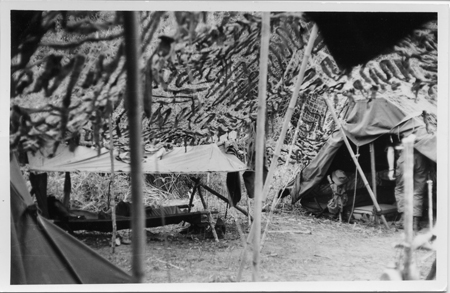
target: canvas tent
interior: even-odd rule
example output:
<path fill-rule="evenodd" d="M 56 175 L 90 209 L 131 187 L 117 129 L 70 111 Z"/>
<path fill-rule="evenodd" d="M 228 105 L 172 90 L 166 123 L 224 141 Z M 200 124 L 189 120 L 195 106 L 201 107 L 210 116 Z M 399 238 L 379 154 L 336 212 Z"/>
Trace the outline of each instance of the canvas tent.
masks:
<path fill-rule="evenodd" d="M 401 103 L 397 99 L 384 98 L 380 97 L 372 100 L 358 100 L 342 126 L 344 131 L 351 144 L 352 148 L 355 153 L 358 145 L 360 154 L 358 161 L 365 174 L 371 172 L 369 145 L 373 142 L 376 156 L 375 168 L 377 172 L 388 169 L 385 149 L 389 138 L 387 134 L 397 135 L 401 134 L 408 135 L 414 132 L 417 138 L 414 148 L 432 161 L 436 163 L 436 136 L 427 132 L 422 118 L 417 116 L 425 109 L 432 113 L 436 113 L 436 107 L 425 101 L 418 103 L 408 100 Z M 355 173 L 355 166 L 345 145 L 341 132 L 335 132 L 328 140 L 313 160 L 297 175 L 290 189 L 292 203 L 313 196 L 313 190 L 320 184 L 326 184 L 326 177 L 331 171 L 339 168 L 347 172 Z M 378 181 L 382 180 L 379 175 Z"/>
<path fill-rule="evenodd" d="M 28 191 L 17 162 L 14 158 L 10 163 L 11 233 L 11 284 L 90 284 L 113 283 L 132 283 L 132 277 L 106 260 L 75 238 L 68 234 L 40 215 Z"/>
<path fill-rule="evenodd" d="M 174 147 L 173 150 L 164 155 L 160 158 L 155 154 L 144 153 L 143 172 L 147 174 L 169 174 L 173 173 L 188 174 L 198 174 L 210 172 L 234 172 L 247 170 L 247 166 L 234 156 L 224 152 L 215 144 L 210 144 L 206 145 L 181 147 Z M 30 171 L 45 172 L 51 171 L 68 172 L 74 172 L 81 171 L 99 173 L 106 173 L 111 172 L 111 164 L 109 150 L 103 148 L 98 156 L 97 150 L 82 146 L 77 146 L 73 152 L 69 150 L 69 147 L 64 145 L 58 148 L 53 157 L 49 158 L 50 150 L 39 151 L 34 154 L 28 153 Z M 119 172 L 130 173 L 130 164 L 121 160 L 117 160 L 117 152 L 115 152 L 114 171 Z"/>

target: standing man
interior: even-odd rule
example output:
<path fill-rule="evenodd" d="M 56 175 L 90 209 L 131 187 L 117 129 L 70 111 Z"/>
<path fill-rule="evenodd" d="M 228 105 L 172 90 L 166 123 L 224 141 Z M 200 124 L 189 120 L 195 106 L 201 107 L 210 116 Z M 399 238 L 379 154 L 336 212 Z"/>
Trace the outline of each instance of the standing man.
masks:
<path fill-rule="evenodd" d="M 395 194 L 397 205 L 397 209 L 401 216 L 400 220 L 394 225 L 399 229 L 403 229 L 404 194 L 404 177 L 403 179 L 405 157 L 401 147 L 396 147 L 392 144 L 387 147 L 387 156 L 389 168 L 388 176 L 390 180 L 396 180 Z M 428 178 L 428 165 L 427 158 L 416 150 L 414 150 L 414 161 L 413 180 L 414 184 L 413 189 L 413 227 L 414 231 L 419 231 L 419 222 L 422 215 L 424 194 L 426 190 L 426 182 Z M 396 150 L 398 153 L 398 158 L 395 160 L 395 156 Z M 396 160 L 396 166 L 394 170 L 394 165 Z"/>

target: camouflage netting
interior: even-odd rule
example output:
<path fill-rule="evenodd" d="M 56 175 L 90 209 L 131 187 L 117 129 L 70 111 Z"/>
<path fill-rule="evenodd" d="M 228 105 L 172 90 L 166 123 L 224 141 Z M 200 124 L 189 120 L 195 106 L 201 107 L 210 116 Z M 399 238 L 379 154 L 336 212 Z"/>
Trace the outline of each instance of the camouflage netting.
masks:
<path fill-rule="evenodd" d="M 258 85 L 260 31 L 261 21 L 257 13 L 228 12 L 214 13 L 192 12 L 141 12 L 142 52 L 141 62 L 144 99 L 142 121 L 145 143 L 171 143 L 177 145 L 197 145 L 214 141 L 223 134 L 236 130 L 241 138 L 248 132 L 255 120 Z M 18 39 L 12 41 L 11 117 L 10 140 L 11 150 L 36 150 L 46 142 L 67 140 L 98 145 L 107 144 L 109 137 L 109 118 L 113 117 L 113 133 L 115 146 L 125 150 L 129 146 L 126 113 L 125 64 L 122 20 L 120 12 L 53 12 L 25 12 L 35 31 L 17 32 Z M 300 132 L 293 157 L 296 161 L 313 157 L 335 126 L 322 97 L 329 94 L 342 117 L 353 100 L 381 96 L 397 99 L 426 99 L 436 105 L 437 61 L 437 26 L 432 23 L 404 40 L 389 53 L 355 69 L 348 75 L 340 72 L 320 37 L 316 40 L 292 121 L 293 129 L 300 120 Z M 267 90 L 268 118 L 274 138 L 279 130 L 275 125 L 284 116 L 292 93 L 312 24 L 305 21 L 300 13 L 273 13 L 271 17 L 271 32 Z M 12 12 L 13 27 L 21 27 L 24 12 Z M 436 124 L 436 113 L 430 113 L 429 118 Z M 293 135 L 288 135 L 285 143 L 290 143 Z"/>

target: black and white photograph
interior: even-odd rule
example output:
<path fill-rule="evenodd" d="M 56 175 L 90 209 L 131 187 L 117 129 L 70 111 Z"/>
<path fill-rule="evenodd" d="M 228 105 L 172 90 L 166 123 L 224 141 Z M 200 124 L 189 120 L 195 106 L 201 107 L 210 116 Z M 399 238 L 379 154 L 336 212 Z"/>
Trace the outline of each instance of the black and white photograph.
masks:
<path fill-rule="evenodd" d="M 20 292 L 88 291 L 92 292 L 191 291 L 359 291 L 447 292 L 448 288 L 448 198 L 449 2 L 397 2 L 209 1 L 9 1 L 1 4 L 1 120 L 2 163 L 11 169 L 2 168 L 3 194 L 0 206 L 3 225 L 1 291 Z"/>

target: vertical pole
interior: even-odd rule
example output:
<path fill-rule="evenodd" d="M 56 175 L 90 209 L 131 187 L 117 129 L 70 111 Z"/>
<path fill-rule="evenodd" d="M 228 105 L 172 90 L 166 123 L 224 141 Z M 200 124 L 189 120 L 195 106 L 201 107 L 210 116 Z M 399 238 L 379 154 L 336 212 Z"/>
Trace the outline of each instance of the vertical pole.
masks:
<path fill-rule="evenodd" d="M 142 283 L 144 279 L 145 239 L 145 225 L 143 199 L 142 144 L 141 118 L 141 107 L 142 101 L 141 86 L 139 70 L 140 44 L 139 27 L 139 13 L 135 11 L 123 11 L 124 19 L 124 27 L 125 47 L 127 67 L 127 94 L 126 101 L 128 104 L 128 117 L 130 133 L 130 142 L 131 178 L 132 218 L 132 272 L 135 283 Z"/>
<path fill-rule="evenodd" d="M 432 195 L 433 181 L 431 180 L 427 180 L 428 188 L 428 208 L 429 226 L 429 231 L 432 231 L 433 225 L 433 206 Z"/>
<path fill-rule="evenodd" d="M 371 165 L 372 183 L 372 189 L 376 200 L 377 199 L 378 201 L 377 194 L 376 173 L 375 160 L 375 152 L 374 143 L 370 143 L 370 153 Z M 374 219 L 377 225 L 379 222 L 379 220 L 377 215 L 374 215 Z"/>
<path fill-rule="evenodd" d="M 70 172 L 65 172 L 64 191 L 63 205 L 68 209 L 70 209 L 70 202 L 71 184 L 71 179 Z"/>
<path fill-rule="evenodd" d="M 109 203 L 111 207 L 112 227 L 112 236 L 111 240 L 112 244 L 111 249 L 111 253 L 115 253 L 116 237 L 117 230 L 116 217 L 116 207 L 114 195 L 114 188 L 111 189 L 111 184 L 114 184 L 115 173 L 114 172 L 114 155 L 113 132 L 112 113 L 110 114 L 109 123 L 109 130 L 110 140 L 109 145 L 110 149 L 110 153 L 111 171 L 109 191 L 110 193 Z"/>
<path fill-rule="evenodd" d="M 265 143 L 266 107 L 266 98 L 267 82 L 268 62 L 270 31 L 270 12 L 263 12 L 262 19 L 261 41 L 260 60 L 260 69 L 258 91 L 258 109 L 257 118 L 256 149 L 255 180 L 254 221 L 253 225 L 255 226 L 253 241 L 254 248 L 253 251 L 253 268 L 252 281 L 256 282 L 259 281 L 260 250 L 261 230 L 261 213 L 263 190 L 263 181 L 264 155 L 265 151 L 264 147 Z"/>
<path fill-rule="evenodd" d="M 264 198 L 268 193 L 269 187 L 273 178 L 273 176 L 284 141 L 285 136 L 291 119 L 294 111 L 295 106 L 299 92 L 301 84 L 302 84 L 307 64 L 311 54 L 312 48 L 318 32 L 318 28 L 317 25 L 314 25 L 309 38 L 308 44 L 305 50 L 299 74 L 298 75 L 295 88 L 293 93 L 291 97 L 290 103 L 287 111 L 285 117 L 284 123 L 279 137 L 277 143 L 273 156 L 271 164 L 266 179 L 264 186 L 263 193 Z M 247 238 L 247 243 L 250 243 L 255 233 L 255 227 L 254 222 L 252 225 L 250 222 L 250 216 L 249 217 L 249 225 L 251 224 L 251 228 L 249 234 Z M 245 255 L 247 246 L 245 246 L 242 253 L 241 262 L 240 266 L 243 267 L 246 258 Z M 250 215 L 250 202 L 248 198 L 248 205 L 249 209 L 248 214 Z M 278 199 L 275 196 L 273 200 L 274 202 Z M 239 280 L 240 272 L 237 279 Z"/>
<path fill-rule="evenodd" d="M 406 247 L 405 247 L 404 270 L 404 276 L 403 280 L 409 280 L 414 279 L 413 272 L 413 268 L 412 261 L 413 255 L 412 244 L 414 235 L 413 234 L 413 183 L 414 148 L 413 147 L 415 135 L 411 135 L 408 137 L 403 139 L 402 141 L 404 148 L 403 152 L 405 157 L 403 176 L 404 180 L 404 227 Z"/>
<path fill-rule="evenodd" d="M 216 242 L 220 242 L 219 241 L 215 228 L 215 227 L 211 213 L 206 203 L 202 194 L 200 184 L 198 187 L 198 194 L 202 202 L 204 208 L 208 214 L 208 221 L 210 226 L 212 230 L 212 233 Z"/>

